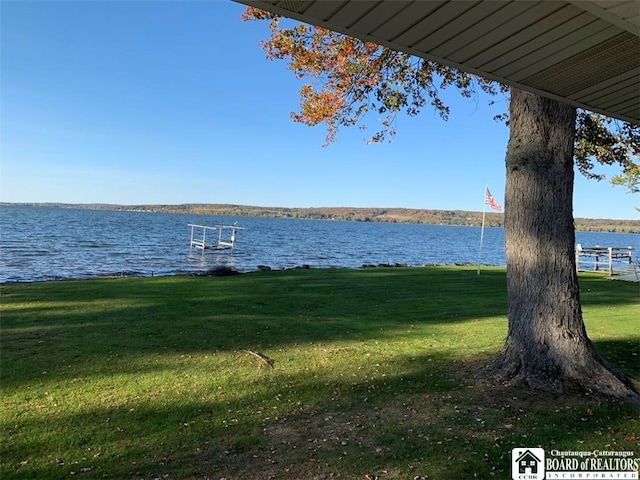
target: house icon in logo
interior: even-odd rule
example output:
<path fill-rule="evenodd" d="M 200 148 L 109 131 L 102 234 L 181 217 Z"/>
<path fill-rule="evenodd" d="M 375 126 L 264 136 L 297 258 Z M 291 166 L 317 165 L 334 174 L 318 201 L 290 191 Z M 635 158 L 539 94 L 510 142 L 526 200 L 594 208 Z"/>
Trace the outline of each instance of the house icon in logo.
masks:
<path fill-rule="evenodd" d="M 540 463 L 542 461 L 529 450 L 525 450 L 520 456 L 515 459 L 518 465 L 518 474 L 538 474 L 538 466 Z"/>
<path fill-rule="evenodd" d="M 512 480 L 544 480 L 545 476 L 545 452 L 543 448 L 529 448 L 525 447 L 512 449 L 512 459 L 511 466 Z"/>

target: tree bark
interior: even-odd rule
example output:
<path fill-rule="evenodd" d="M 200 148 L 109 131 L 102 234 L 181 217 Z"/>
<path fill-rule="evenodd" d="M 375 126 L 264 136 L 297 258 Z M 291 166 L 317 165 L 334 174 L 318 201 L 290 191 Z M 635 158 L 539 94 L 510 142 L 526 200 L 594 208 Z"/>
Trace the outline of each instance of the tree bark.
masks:
<path fill-rule="evenodd" d="M 573 166 L 573 149 L 575 133 L 576 108 L 517 89 L 512 89 L 510 104 L 510 136 L 506 152 L 505 241 L 507 264 L 508 315 L 508 334 L 503 350 L 489 366 L 489 372 L 500 381 L 523 381 L 531 388 L 560 392 L 568 382 L 587 389 L 619 397 L 639 397 L 630 389 L 624 376 L 611 367 L 596 351 L 587 335 L 582 316 L 579 287 L 574 256 L 575 235 L 572 207 L 574 173 Z"/>

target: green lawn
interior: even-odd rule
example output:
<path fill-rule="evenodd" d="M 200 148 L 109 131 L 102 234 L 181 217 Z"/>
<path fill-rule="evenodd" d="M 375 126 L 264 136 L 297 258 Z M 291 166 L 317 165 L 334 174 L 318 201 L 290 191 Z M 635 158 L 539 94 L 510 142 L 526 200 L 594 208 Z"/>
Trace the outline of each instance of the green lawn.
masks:
<path fill-rule="evenodd" d="M 420 268 L 319 269 L 260 272 L 228 277 L 170 277 L 81 280 L 1 286 L 1 423 L 0 478 L 50 479 L 69 478 L 267 479 L 390 478 L 428 479 L 510 478 L 511 448 L 536 446 L 569 450 L 640 450 L 640 422 L 637 407 L 580 392 L 557 396 L 476 383 L 473 373 L 501 348 L 506 332 L 506 293 L 504 268 L 485 268 L 480 276 L 467 266 Z M 604 357 L 640 384 L 639 284 L 610 281 L 598 275 L 584 274 L 580 277 L 584 315 L 589 335 Z"/>

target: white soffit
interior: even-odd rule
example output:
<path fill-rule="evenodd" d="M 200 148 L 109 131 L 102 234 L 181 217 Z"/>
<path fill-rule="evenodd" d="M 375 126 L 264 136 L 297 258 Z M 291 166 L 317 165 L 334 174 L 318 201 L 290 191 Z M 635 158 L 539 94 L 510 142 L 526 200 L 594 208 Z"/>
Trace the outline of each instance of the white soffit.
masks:
<path fill-rule="evenodd" d="M 353 0 L 235 0 L 242 3 L 409 53 L 552 98 L 612 117 L 640 124 L 640 0 Z"/>

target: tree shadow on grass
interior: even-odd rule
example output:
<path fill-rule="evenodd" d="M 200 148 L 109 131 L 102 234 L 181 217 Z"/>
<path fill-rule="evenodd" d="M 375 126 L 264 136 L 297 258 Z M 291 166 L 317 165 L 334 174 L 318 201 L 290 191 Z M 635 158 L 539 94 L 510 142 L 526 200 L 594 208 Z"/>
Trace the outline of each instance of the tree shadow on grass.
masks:
<path fill-rule="evenodd" d="M 161 370 L 164 366 L 160 357 L 153 363 L 143 361 L 150 355 L 164 355 L 269 350 L 295 345 L 319 343 L 403 339 L 408 342 L 420 340 L 456 343 L 469 330 L 486 337 L 488 350 L 501 345 L 506 333 L 506 301 L 504 269 L 484 269 L 479 277 L 473 268 L 424 268 L 333 269 L 262 272 L 223 278 L 166 277 L 153 279 L 72 281 L 7 287 L 4 292 L 2 337 L 3 381 L 5 388 L 16 388 L 34 381 L 43 382 L 42 372 L 55 372 L 54 382 L 80 377 Z M 638 302 L 629 288 L 598 278 L 582 278 L 584 307 Z"/>
<path fill-rule="evenodd" d="M 640 384 L 640 335 L 636 335 L 635 338 L 631 338 L 614 340 L 599 340 L 593 341 L 596 350 L 611 364 L 636 381 L 638 387 Z"/>
<path fill-rule="evenodd" d="M 4 364 L 21 371 L 14 375 L 5 375 L 6 388 L 41 379 L 41 371 L 50 372 L 57 367 L 61 377 L 110 374 L 128 368 L 123 359 L 130 357 L 130 365 L 135 365 L 140 356 L 250 350 L 269 350 L 292 345 L 339 341 L 363 341 L 408 335 L 410 327 L 447 326 L 501 315 L 505 312 L 504 277 L 503 273 L 486 271 L 480 283 L 473 272 L 447 269 L 393 269 L 290 271 L 266 272 L 223 278 L 196 278 L 184 277 L 66 282 L 8 287 L 4 292 L 2 336 L 2 353 Z M 80 370 L 83 361 L 113 357 L 116 352 L 120 357 L 111 362 L 92 362 L 94 369 Z M 460 291 L 465 291 L 465 301 L 460 301 Z"/>
<path fill-rule="evenodd" d="M 469 379 L 501 346 L 506 330 L 506 299 L 503 270 L 486 270 L 477 278 L 475 271 L 432 268 L 271 272 L 222 279 L 180 278 L 72 282 L 36 286 L 43 305 L 18 304 L 21 288 L 7 290 L 3 307 L 3 390 L 10 400 L 4 405 L 2 457 L 2 478 L 67 478 L 72 472 L 86 478 L 267 478 L 363 478 L 367 474 L 388 478 L 411 478 L 422 475 L 440 479 L 507 477 L 511 448 L 536 446 L 570 449 L 637 449 L 637 412 L 630 406 L 577 392 L 561 397 L 472 383 Z M 606 358 L 628 374 L 638 373 L 628 352 L 639 352 L 636 337 L 595 342 Z M 583 303 L 594 306 L 637 302 L 597 279 L 587 279 Z M 244 350 L 261 351 L 276 361 L 272 370 Z"/>
<path fill-rule="evenodd" d="M 559 399 L 555 396 L 479 384 L 470 381 L 469 371 L 488 360 L 479 354 L 463 361 L 456 356 L 423 352 L 412 356 L 383 357 L 379 366 L 360 359 L 337 375 L 330 366 L 346 352 L 329 352 L 329 365 L 291 372 L 282 364 L 273 369 L 238 364 L 236 373 L 257 386 L 249 392 L 222 392 L 213 387 L 180 392 L 169 389 L 153 398 L 141 391 L 138 398 L 121 399 L 112 405 L 79 406 L 63 409 L 49 405 L 38 414 L 30 414 L 3 425 L 2 478 L 65 479 L 74 473 L 81 478 L 265 479 L 269 478 L 298 479 L 330 478 L 363 479 L 367 474 L 381 478 L 421 478 L 444 479 L 509 477 L 511 448 L 540 446 L 562 450 L 637 449 L 637 411 L 634 407 L 602 398 L 571 393 Z M 32 452 L 46 452 L 37 458 Z M 385 361 L 396 366 L 391 370 Z"/>

